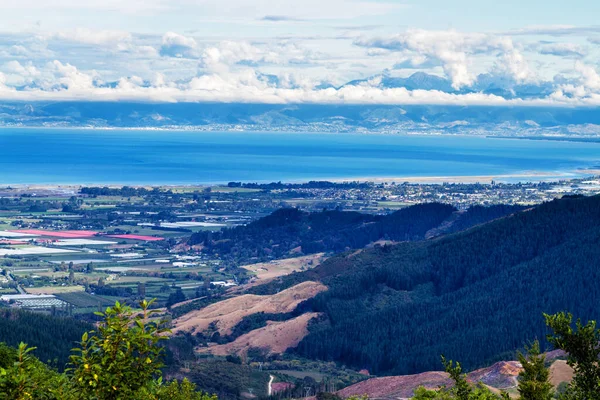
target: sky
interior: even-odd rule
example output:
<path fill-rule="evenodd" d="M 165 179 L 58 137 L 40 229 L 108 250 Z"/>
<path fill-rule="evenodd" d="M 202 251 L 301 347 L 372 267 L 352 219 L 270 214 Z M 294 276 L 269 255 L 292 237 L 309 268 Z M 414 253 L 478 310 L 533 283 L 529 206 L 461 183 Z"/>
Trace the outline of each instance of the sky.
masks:
<path fill-rule="evenodd" d="M 488 0 L 301 0 L 41 0 L 0 0 L 0 100 L 80 100 L 181 102 L 325 103 L 380 104 L 438 104 L 594 106 L 600 105 L 600 2 L 589 0 L 507 0 L 500 2 Z M 447 85 L 422 83 L 417 88 L 389 84 L 395 79 L 408 77 L 418 72 L 442 78 Z"/>

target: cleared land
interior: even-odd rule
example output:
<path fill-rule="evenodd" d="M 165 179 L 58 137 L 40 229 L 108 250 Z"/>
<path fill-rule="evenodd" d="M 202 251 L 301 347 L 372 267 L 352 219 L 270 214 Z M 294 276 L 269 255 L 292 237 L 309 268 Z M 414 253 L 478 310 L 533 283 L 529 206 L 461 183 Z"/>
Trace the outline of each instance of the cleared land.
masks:
<path fill-rule="evenodd" d="M 34 294 L 55 294 L 62 293 L 81 292 L 85 291 L 83 286 L 45 286 L 43 287 L 36 287 L 26 288 L 27 293 Z"/>
<path fill-rule="evenodd" d="M 388 399 L 409 398 L 413 396 L 414 390 L 421 386 L 432 389 L 452 383 L 445 372 L 426 372 L 422 374 L 373 378 L 345 388 L 336 393 L 342 397 L 367 395 L 371 399 Z M 467 379 L 472 382 L 480 382 L 496 393 L 505 390 L 513 397 L 517 394 L 516 390 L 518 374 L 522 371 L 521 363 L 515 361 L 503 361 L 489 367 L 480 369 L 467 374 Z M 564 360 L 556 360 L 550 367 L 550 381 L 556 387 L 562 382 L 570 382 L 573 376 L 573 371 Z"/>
<path fill-rule="evenodd" d="M 565 360 L 557 360 L 551 365 L 550 370 L 550 381 L 554 386 L 558 386 L 562 382 L 569 382 L 573 379 L 574 373 L 573 369 L 569 366 Z"/>
<path fill-rule="evenodd" d="M 225 356 L 231 354 L 246 354 L 249 348 L 259 348 L 267 350 L 272 354 L 279 354 L 284 352 L 289 348 L 296 347 L 300 342 L 308 333 L 308 322 L 319 315 L 318 313 L 306 313 L 288 321 L 278 322 L 269 322 L 267 326 L 252 331 L 239 337 L 233 342 L 201 349 L 200 353 L 209 353 L 216 355 Z"/>
<path fill-rule="evenodd" d="M 389 399 L 408 398 L 412 397 L 416 388 L 423 386 L 428 389 L 436 389 L 444 385 L 448 386 L 452 383 L 447 373 L 435 371 L 413 375 L 373 378 L 356 384 L 343 389 L 335 393 L 343 398 L 367 395 L 371 399 Z"/>
<path fill-rule="evenodd" d="M 270 313 L 285 313 L 293 311 L 299 303 L 315 296 L 319 293 L 328 289 L 322 283 L 309 281 L 299 284 L 274 295 L 268 296 L 252 295 L 248 294 L 222 301 L 208 306 L 203 309 L 193 311 L 173 321 L 174 325 L 174 332 L 181 331 L 202 332 L 208 329 L 209 325 L 214 321 L 218 330 L 222 335 L 231 333 L 231 329 L 236 325 L 246 316 L 261 312 Z"/>
<path fill-rule="evenodd" d="M 266 263 L 259 263 L 242 266 L 242 268 L 246 269 L 252 272 L 260 279 L 270 279 L 291 274 L 292 272 L 315 267 L 325 260 L 324 253 L 319 253 L 310 255 L 292 258 L 277 260 Z"/>

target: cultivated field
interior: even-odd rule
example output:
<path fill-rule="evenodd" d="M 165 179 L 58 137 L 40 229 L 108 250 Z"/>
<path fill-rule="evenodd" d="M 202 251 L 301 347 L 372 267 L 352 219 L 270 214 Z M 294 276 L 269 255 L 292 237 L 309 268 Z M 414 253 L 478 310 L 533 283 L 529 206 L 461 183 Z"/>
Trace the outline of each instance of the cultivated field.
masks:
<path fill-rule="evenodd" d="M 31 294 L 58 294 L 62 293 L 81 292 L 85 291 L 83 286 L 75 285 L 77 286 L 55 286 L 33 287 L 27 288 L 27 292 Z"/>

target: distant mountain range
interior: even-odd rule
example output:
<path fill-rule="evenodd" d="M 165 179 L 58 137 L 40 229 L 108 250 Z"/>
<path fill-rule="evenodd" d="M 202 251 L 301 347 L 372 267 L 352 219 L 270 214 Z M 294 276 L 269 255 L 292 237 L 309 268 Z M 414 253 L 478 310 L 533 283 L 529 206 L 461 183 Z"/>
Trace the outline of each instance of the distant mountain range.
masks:
<path fill-rule="evenodd" d="M 321 104 L 258 104 L 236 103 L 140 103 L 118 102 L 62 101 L 41 102 L 0 102 L 0 126 L 53 127 L 128 128 L 223 130 L 290 131 L 413 133 L 443 133 L 545 135 L 600 135 L 600 114 L 597 107 L 472 106 L 452 105 L 343 105 Z M 512 99 L 544 98 L 552 92 L 552 82 L 531 85 L 517 84 L 513 81 L 486 74 L 480 75 L 473 86 L 456 91 L 447 78 L 418 72 L 407 78 L 401 78 L 381 75 L 350 82 L 343 86 L 369 85 L 384 89 L 401 87 L 411 90 L 433 90 L 454 94 L 483 93 Z"/>
<path fill-rule="evenodd" d="M 366 79 L 352 81 L 343 86 L 364 84 L 368 82 L 371 84 L 378 82 L 380 83 L 376 86 L 381 89 L 392 88 L 405 88 L 408 90 L 433 90 L 455 94 L 481 93 L 485 94 L 498 96 L 508 99 L 513 99 L 518 98 L 523 99 L 542 98 L 551 94 L 555 90 L 552 82 L 542 82 L 538 84 L 520 84 L 511 79 L 505 77 L 488 74 L 480 74 L 473 85 L 457 90 L 452 87 L 452 82 L 446 78 L 421 72 L 417 72 L 406 78 L 394 77 L 383 74 L 374 76 Z"/>

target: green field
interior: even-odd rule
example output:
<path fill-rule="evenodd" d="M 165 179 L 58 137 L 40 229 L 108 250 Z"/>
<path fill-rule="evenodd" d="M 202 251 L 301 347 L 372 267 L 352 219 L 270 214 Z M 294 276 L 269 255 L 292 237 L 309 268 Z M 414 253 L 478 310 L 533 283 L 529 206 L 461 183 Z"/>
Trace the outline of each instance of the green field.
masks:
<path fill-rule="evenodd" d="M 274 374 L 292 376 L 291 377 L 299 379 L 304 379 L 305 377 L 309 377 L 313 379 L 318 382 L 322 381 L 327 375 L 319 372 L 309 371 L 305 371 L 283 370 L 274 370 L 272 371 L 268 371 Z"/>

